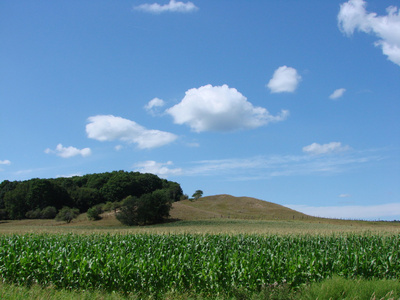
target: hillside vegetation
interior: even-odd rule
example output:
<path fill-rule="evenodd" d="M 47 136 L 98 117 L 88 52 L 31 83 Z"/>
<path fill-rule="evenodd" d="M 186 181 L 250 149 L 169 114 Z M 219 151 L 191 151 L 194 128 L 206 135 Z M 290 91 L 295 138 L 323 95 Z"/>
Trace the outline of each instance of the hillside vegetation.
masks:
<path fill-rule="evenodd" d="M 218 218 L 247 219 L 279 220 L 298 219 L 315 219 L 315 218 L 299 212 L 277 204 L 249 197 L 236 197 L 222 193 L 221 195 L 207 196 L 194 201 L 188 200 L 179 201 L 173 204 L 173 208 L 170 213 L 172 218 L 183 220 L 196 220 Z"/>

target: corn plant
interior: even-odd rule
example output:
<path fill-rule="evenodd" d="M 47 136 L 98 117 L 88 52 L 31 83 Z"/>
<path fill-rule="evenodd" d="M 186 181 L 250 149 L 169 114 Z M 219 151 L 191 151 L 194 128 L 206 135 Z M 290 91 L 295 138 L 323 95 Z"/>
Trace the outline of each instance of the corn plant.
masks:
<path fill-rule="evenodd" d="M 396 279 L 400 278 L 400 236 L 358 235 L 332 236 L 269 236 L 247 235 L 156 235 L 150 234 L 128 235 L 80 235 L 72 234 L 62 235 L 30 234 L 28 235 L 0 236 L 0 277 L 5 281 L 21 284 L 28 284 L 52 285 L 58 288 L 115 291 L 128 293 L 135 292 L 158 295 L 170 291 L 184 292 L 188 291 L 205 294 L 229 293 L 239 288 L 251 291 L 258 291 L 275 283 L 286 283 L 294 287 L 304 283 L 325 279 L 335 274 L 347 278 L 379 278 Z"/>

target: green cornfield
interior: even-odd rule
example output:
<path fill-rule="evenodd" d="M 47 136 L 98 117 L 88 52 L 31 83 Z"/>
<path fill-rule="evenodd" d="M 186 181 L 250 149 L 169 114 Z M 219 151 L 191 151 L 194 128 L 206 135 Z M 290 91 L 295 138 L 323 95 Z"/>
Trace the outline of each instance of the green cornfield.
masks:
<path fill-rule="evenodd" d="M 294 236 L 228 235 L 206 235 L 184 234 L 159 235 L 153 234 L 123 235 L 29 234 L 24 235 L 0 236 L 0 277 L 6 282 L 28 285 L 33 284 L 69 289 L 116 291 L 124 293 L 141 293 L 157 295 L 170 291 L 183 292 L 189 291 L 201 294 L 226 294 L 238 289 L 250 291 L 259 291 L 274 284 L 286 283 L 292 287 L 297 287 L 304 283 L 322 280 L 336 275 L 347 278 L 357 278 L 400 279 L 400 235 L 383 236 L 379 235 L 310 236 L 298 235 Z"/>

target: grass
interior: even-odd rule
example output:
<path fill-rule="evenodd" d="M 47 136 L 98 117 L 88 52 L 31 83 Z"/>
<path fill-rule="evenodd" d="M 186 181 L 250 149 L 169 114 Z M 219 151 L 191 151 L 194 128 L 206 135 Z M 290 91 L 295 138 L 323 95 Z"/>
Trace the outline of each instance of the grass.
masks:
<path fill-rule="evenodd" d="M 170 292 L 158 299 L 191 299 L 195 300 L 210 299 L 221 300 L 226 299 L 259 300 L 263 299 L 286 300 L 296 299 L 301 300 L 329 300 L 333 299 L 354 300 L 361 300 L 365 299 L 372 300 L 396 300 L 400 299 L 400 282 L 395 280 L 349 280 L 338 277 L 334 277 L 317 283 L 313 283 L 302 287 L 296 291 L 291 290 L 283 286 L 277 287 L 269 287 L 259 293 L 247 293 L 238 289 L 236 295 L 229 297 L 221 295 L 213 297 L 189 293 L 178 293 Z M 28 299 L 35 300 L 43 299 L 72 300 L 119 300 L 130 299 L 134 300 L 143 299 L 156 299 L 152 296 L 134 295 L 135 294 L 123 295 L 116 293 L 107 293 L 100 291 L 76 291 L 60 290 L 50 287 L 43 287 L 36 285 L 29 287 L 3 283 L 0 283 L 0 298 L 6 300 Z"/>
<path fill-rule="evenodd" d="M 400 299 L 400 282 L 395 280 L 348 280 L 338 277 L 333 278 L 310 286 L 305 289 L 300 299 L 309 300 L 313 300 L 317 299 L 321 300 L 340 299 L 371 299 L 389 300 Z"/>

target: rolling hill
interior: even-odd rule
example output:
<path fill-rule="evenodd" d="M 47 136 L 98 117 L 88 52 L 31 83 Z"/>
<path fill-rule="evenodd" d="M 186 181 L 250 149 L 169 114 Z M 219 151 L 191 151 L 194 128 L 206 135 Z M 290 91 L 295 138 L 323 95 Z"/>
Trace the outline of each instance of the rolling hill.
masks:
<path fill-rule="evenodd" d="M 173 203 L 172 211 L 170 210 L 171 218 L 183 220 L 195 220 L 217 218 L 252 219 L 312 219 L 313 217 L 307 215 L 280 205 L 273 203 L 249 197 L 237 197 L 225 194 L 220 195 L 206 196 L 194 201 L 186 200 Z"/>

